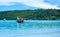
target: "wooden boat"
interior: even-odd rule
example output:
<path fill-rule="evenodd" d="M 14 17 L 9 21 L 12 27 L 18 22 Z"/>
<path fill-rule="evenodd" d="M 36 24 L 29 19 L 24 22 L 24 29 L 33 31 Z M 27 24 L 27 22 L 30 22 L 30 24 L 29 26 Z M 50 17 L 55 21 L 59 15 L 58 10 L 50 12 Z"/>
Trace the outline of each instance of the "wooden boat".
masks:
<path fill-rule="evenodd" d="M 4 21 L 6 21 L 5 17 L 3 20 Z"/>
<path fill-rule="evenodd" d="M 24 22 L 24 18 L 18 18 L 17 16 L 17 22 L 19 23 L 23 23 Z"/>

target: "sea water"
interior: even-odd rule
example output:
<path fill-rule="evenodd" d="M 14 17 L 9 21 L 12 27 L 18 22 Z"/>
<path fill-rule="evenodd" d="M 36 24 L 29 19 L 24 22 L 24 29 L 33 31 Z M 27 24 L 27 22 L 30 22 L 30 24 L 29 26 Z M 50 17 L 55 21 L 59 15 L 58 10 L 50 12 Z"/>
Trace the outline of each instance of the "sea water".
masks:
<path fill-rule="evenodd" d="M 16 20 L 5 20 L 7 21 L 0 20 L 0 37 L 60 37 L 60 20 L 24 20 L 24 22 L 22 23 L 17 23 Z"/>

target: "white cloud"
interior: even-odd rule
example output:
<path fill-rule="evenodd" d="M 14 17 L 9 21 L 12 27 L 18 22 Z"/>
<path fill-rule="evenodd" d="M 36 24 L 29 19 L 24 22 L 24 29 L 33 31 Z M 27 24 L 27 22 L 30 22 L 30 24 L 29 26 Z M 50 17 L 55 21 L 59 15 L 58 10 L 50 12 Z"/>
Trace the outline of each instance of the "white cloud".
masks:
<path fill-rule="evenodd" d="M 0 0 L 0 5 L 2 5 L 9 6 L 7 5 L 11 6 L 9 5 L 15 5 L 14 2 L 18 3 L 22 3 L 26 5 L 39 8 L 50 9 L 60 9 L 58 6 L 59 5 L 53 5 L 49 3 L 44 2 L 44 0 Z M 11 3 L 12 2 L 14 3 Z"/>

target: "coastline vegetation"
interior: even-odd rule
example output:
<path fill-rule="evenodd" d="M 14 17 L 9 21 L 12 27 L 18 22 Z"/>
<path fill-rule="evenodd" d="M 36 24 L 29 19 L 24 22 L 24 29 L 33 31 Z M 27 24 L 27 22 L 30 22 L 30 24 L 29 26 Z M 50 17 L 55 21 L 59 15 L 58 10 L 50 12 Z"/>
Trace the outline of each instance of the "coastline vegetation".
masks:
<path fill-rule="evenodd" d="M 5 18 L 8 20 L 16 20 L 17 15 L 18 17 L 22 17 L 27 20 L 60 20 L 60 10 L 58 9 L 36 9 L 34 10 L 16 10 L 4 11 L 0 11 L 0 20 L 4 19 Z"/>

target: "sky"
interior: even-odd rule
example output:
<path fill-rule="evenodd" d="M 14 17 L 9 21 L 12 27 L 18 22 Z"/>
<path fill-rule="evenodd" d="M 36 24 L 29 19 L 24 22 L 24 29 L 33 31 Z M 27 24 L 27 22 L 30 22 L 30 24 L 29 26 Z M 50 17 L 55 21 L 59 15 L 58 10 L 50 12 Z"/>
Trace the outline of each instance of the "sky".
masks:
<path fill-rule="evenodd" d="M 60 9 L 60 3 L 59 5 L 60 1 L 60 0 L 0 0 L 0 11 L 13 10 L 21 10 L 34 9 L 40 8 L 43 9 Z"/>

